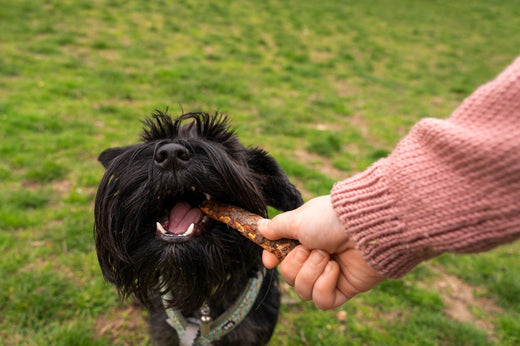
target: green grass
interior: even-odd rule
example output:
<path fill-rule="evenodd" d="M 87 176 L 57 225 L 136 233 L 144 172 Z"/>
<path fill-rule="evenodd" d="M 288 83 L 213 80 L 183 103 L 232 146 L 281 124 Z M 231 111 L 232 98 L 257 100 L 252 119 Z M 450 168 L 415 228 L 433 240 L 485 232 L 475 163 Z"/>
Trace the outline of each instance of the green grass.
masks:
<path fill-rule="evenodd" d="M 172 114 L 188 111 L 228 112 L 244 144 L 262 146 L 274 155 L 307 198 L 328 193 L 334 181 L 365 169 L 378 158 L 386 156 L 415 122 L 426 116 L 445 117 L 478 86 L 494 77 L 519 54 L 520 7 L 516 1 L 375 1 L 363 2 L 295 0 L 281 1 L 132 1 L 106 0 L 46 1 L 2 0 L 0 14 L 0 284 L 0 345 L 96 344 L 147 344 L 146 328 L 137 309 L 118 299 L 113 289 L 102 280 L 93 246 L 93 198 L 103 171 L 95 158 L 106 147 L 136 142 L 143 117 L 155 110 L 169 108 Z M 403 280 L 386 282 L 334 311 L 321 312 L 308 303 L 299 301 L 291 289 L 285 290 L 286 299 L 272 345 L 397 344 L 520 344 L 520 278 L 518 243 L 480 255 L 464 256 L 446 255 L 418 268 Z M 455 276 L 473 290 L 473 301 L 465 304 L 473 317 L 466 321 L 455 320 L 448 312 L 447 293 L 436 288 L 445 275 Z"/>

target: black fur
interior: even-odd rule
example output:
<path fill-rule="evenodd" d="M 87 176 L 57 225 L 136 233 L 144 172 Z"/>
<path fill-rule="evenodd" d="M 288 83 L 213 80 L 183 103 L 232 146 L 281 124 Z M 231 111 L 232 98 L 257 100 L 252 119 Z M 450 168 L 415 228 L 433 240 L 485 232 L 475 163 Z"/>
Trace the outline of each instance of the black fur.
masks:
<path fill-rule="evenodd" d="M 212 318 L 216 318 L 231 305 L 244 289 L 247 282 L 262 266 L 260 248 L 235 231 L 220 223 L 212 222 L 197 224 L 195 232 L 187 238 L 161 234 L 156 229 L 156 222 L 164 219 L 175 204 L 180 201 L 188 202 L 195 209 L 209 193 L 214 200 L 239 206 L 266 217 L 268 205 L 284 211 L 293 209 L 302 204 L 302 198 L 272 157 L 260 148 L 244 148 L 230 128 L 227 118 L 219 114 L 191 113 L 174 119 L 159 111 L 146 121 L 141 143 L 125 147 L 106 149 L 98 158 L 107 170 L 98 188 L 95 205 L 95 236 L 98 258 L 104 277 L 115 285 L 123 297 L 133 296 L 151 311 L 151 337 L 155 344 L 178 344 L 175 330 L 165 323 L 166 316 L 159 296 L 171 290 L 173 296 L 170 305 L 182 311 L 185 316 L 196 316 L 204 301 L 210 305 Z M 277 274 L 272 270 L 267 272 L 261 291 L 251 311 L 242 323 L 216 344 L 254 345 L 267 343 L 274 329 L 280 302 Z"/>

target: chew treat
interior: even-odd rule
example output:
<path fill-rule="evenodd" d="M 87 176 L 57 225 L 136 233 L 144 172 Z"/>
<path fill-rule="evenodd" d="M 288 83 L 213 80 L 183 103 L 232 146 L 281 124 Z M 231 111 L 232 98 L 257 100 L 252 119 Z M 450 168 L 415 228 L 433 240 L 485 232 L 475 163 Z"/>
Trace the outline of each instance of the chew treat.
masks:
<path fill-rule="evenodd" d="M 297 240 L 289 239 L 285 239 L 271 240 L 266 238 L 257 231 L 258 222 L 264 218 L 241 208 L 225 204 L 221 204 L 211 200 L 207 200 L 201 204 L 200 209 L 206 215 L 215 220 L 223 223 L 235 229 L 252 241 L 273 254 L 281 261 L 283 260 L 290 251 L 300 244 Z"/>

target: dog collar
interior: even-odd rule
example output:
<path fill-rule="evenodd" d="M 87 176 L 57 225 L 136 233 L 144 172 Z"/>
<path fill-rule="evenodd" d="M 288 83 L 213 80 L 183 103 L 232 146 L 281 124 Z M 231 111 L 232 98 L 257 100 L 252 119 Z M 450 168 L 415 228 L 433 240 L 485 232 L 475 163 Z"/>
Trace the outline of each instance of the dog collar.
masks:
<path fill-rule="evenodd" d="M 210 310 L 206 303 L 200 309 L 202 315 L 200 319 L 192 318 L 186 319 L 181 312 L 173 308 L 166 308 L 166 313 L 169 318 L 165 321 L 172 326 L 176 331 L 180 340 L 180 345 L 210 345 L 212 342 L 221 338 L 227 334 L 243 321 L 251 309 L 255 300 L 258 295 L 265 273 L 265 269 L 262 269 L 257 272 L 256 276 L 250 279 L 246 288 L 229 309 L 213 321 L 209 315 Z M 169 292 L 162 297 L 164 307 L 166 307 L 169 300 L 171 300 L 171 292 Z"/>

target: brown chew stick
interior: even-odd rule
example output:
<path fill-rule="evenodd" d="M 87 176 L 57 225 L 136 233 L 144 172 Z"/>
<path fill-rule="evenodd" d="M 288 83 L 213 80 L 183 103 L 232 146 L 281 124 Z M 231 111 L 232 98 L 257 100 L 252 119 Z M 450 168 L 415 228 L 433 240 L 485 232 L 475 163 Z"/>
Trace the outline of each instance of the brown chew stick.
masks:
<path fill-rule="evenodd" d="M 285 239 L 271 240 L 266 238 L 257 231 L 258 222 L 264 218 L 241 208 L 230 205 L 222 204 L 209 200 L 203 202 L 199 208 L 206 215 L 215 220 L 223 223 L 235 229 L 252 241 L 273 254 L 281 261 L 283 260 L 290 251 L 300 244 L 297 240 L 289 239 Z"/>

